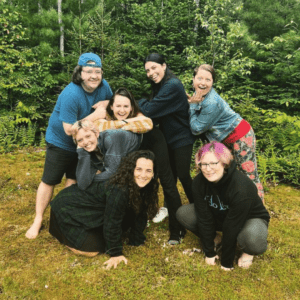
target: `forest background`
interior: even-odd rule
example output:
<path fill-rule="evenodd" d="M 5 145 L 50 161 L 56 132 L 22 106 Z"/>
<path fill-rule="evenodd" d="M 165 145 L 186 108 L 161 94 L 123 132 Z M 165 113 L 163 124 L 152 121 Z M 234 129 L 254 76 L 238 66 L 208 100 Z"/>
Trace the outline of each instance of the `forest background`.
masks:
<path fill-rule="evenodd" d="M 193 68 L 202 63 L 213 64 L 219 75 L 215 87 L 224 99 L 252 125 L 257 135 L 259 167 L 263 181 L 285 181 L 299 186 L 300 180 L 300 117 L 299 87 L 300 83 L 300 0 L 294 0 L 164 0 L 96 0 L 0 0 L 0 139 L 0 152 L 4 153 L 30 145 L 45 146 L 44 135 L 49 117 L 59 94 L 71 80 L 71 75 L 80 54 L 86 52 L 94 52 L 100 55 L 103 61 L 104 77 L 114 90 L 121 86 L 127 87 L 138 99 L 150 92 L 150 86 L 146 79 L 143 63 L 144 57 L 153 51 L 166 55 L 168 65 L 183 82 L 187 92 L 191 92 Z"/>
<path fill-rule="evenodd" d="M 300 217 L 300 158 L 300 104 L 299 100 L 300 70 L 300 0 L 142 0 L 138 1 L 126 0 L 0 0 L 0 235 L 0 299 L 209 299 L 299 299 L 300 255 L 299 235 Z M 191 92 L 193 69 L 201 63 L 214 64 L 219 76 L 215 87 L 224 99 L 251 124 L 256 133 L 259 172 L 266 190 L 266 205 L 271 217 L 268 241 L 268 250 L 264 255 L 256 257 L 250 269 L 246 270 L 237 267 L 231 272 L 224 272 L 217 266 L 205 266 L 203 253 L 197 253 L 200 241 L 192 234 L 188 232 L 182 244 L 175 247 L 168 246 L 168 221 L 151 225 L 146 231 L 147 239 L 145 247 L 123 246 L 129 261 L 127 266 L 121 265 L 116 270 L 106 271 L 102 266 L 108 258 L 104 255 L 91 259 L 77 256 L 53 239 L 46 230 L 49 226 L 49 207 L 39 237 L 32 241 L 24 236 L 33 219 L 36 191 L 42 174 L 45 155 L 45 132 L 49 118 L 59 94 L 71 80 L 71 76 L 80 54 L 88 51 L 98 53 L 103 60 L 104 76 L 114 90 L 121 86 L 129 88 L 138 99 L 148 94 L 150 87 L 144 71 L 143 58 L 152 51 L 165 54 L 169 66 L 182 81 L 187 91 Z M 178 185 L 183 203 L 187 203 L 182 187 Z M 55 192 L 64 188 L 62 183 Z M 163 203 L 162 191 L 159 202 Z"/>

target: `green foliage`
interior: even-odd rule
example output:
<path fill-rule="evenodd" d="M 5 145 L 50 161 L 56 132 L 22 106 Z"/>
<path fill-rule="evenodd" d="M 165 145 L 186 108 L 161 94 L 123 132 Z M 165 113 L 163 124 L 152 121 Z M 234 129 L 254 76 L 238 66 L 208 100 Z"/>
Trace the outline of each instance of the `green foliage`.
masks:
<path fill-rule="evenodd" d="M 248 0 L 243 3 L 244 8 L 240 17 L 247 25 L 251 34 L 255 37 L 254 38 L 262 42 L 269 42 L 276 36 L 280 36 L 286 32 L 286 26 L 289 22 L 293 21 L 299 24 L 300 20 L 299 14 L 300 10 L 300 5 L 299 1 L 295 0 Z"/>
<path fill-rule="evenodd" d="M 34 146 L 36 141 L 37 129 L 37 125 L 30 122 L 26 125 L 18 126 L 16 122 L 12 116 L 2 116 L 0 119 L 0 153 L 4 153 L 13 151 L 18 149 L 22 147 Z"/>
<path fill-rule="evenodd" d="M 1 151 L 10 151 L 27 144 L 38 144 L 45 146 L 44 131 L 58 95 L 71 79 L 71 75 L 80 54 L 84 52 L 94 52 L 100 55 L 103 61 L 104 77 L 114 90 L 122 85 L 131 90 L 137 99 L 149 94 L 150 88 L 144 71 L 143 60 L 150 52 L 158 52 L 164 54 L 171 69 L 177 74 L 184 84 L 187 92 L 191 92 L 192 74 L 194 68 L 203 63 L 213 64 L 217 72 L 217 80 L 214 84 L 216 89 L 232 108 L 248 121 L 254 129 L 257 139 L 261 172 L 265 180 L 287 180 L 297 184 L 297 180 L 292 178 L 293 171 L 298 174 L 296 169 L 299 150 L 299 112 L 300 69 L 299 0 L 287 1 L 283 0 L 269 1 L 253 0 L 249 1 L 233 0 L 176 1 L 150 0 L 137 1 L 131 0 L 100 0 L 62 0 L 62 25 L 64 29 L 65 56 L 61 58 L 59 50 L 60 27 L 58 23 L 57 0 L 28 1 L 24 0 L 1 0 L 0 31 L 0 112 L 9 119 L 1 123 Z M 200 146 L 200 142 L 195 144 L 194 151 Z M 36 140 L 32 141 L 34 135 Z"/>
<path fill-rule="evenodd" d="M 300 45 L 300 38 L 299 31 L 294 28 L 293 29 L 294 23 L 290 23 L 291 30 L 284 34 L 278 37 L 274 37 L 273 42 L 266 44 L 256 41 L 252 41 L 251 46 L 251 55 L 255 60 L 255 66 L 252 71 L 251 77 L 252 81 L 252 87 L 251 94 L 259 100 L 259 106 L 266 108 L 275 108 L 280 109 L 289 114 L 292 112 L 299 115 L 300 111 L 299 91 L 300 89 L 300 55 L 299 51 Z"/>
<path fill-rule="evenodd" d="M 223 13 L 232 2 L 231 0 L 219 0 L 215 1 L 207 0 L 202 11 L 198 11 L 196 18 L 201 22 L 201 27 L 206 30 L 207 37 L 201 45 L 186 47 L 185 51 L 190 65 L 194 68 L 204 63 L 212 64 L 217 71 L 217 81 L 213 84 L 219 92 L 225 92 L 231 100 L 240 100 L 240 94 L 245 94 L 247 91 L 247 85 L 245 85 L 251 72 L 250 71 L 254 64 L 254 61 L 245 55 L 242 48 L 234 46 L 243 38 L 246 29 L 239 22 L 231 23 L 231 17 Z M 192 71 L 187 71 L 181 78 L 187 89 L 189 89 L 192 76 Z"/>

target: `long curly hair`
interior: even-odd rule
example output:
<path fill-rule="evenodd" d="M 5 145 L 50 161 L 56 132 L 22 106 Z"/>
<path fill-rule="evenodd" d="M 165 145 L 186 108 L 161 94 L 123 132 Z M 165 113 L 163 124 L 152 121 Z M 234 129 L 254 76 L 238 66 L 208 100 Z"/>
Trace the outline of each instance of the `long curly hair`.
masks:
<path fill-rule="evenodd" d="M 128 189 L 129 195 L 129 201 L 130 207 L 132 207 L 136 215 L 144 209 L 147 211 L 148 219 L 152 219 L 156 214 L 158 210 L 158 176 L 156 163 L 154 153 L 148 150 L 139 150 L 131 153 L 127 156 L 123 158 L 115 175 L 110 179 L 109 184 L 116 185 L 125 189 Z M 136 183 L 134 177 L 134 171 L 136 167 L 137 160 L 141 158 L 150 159 L 153 163 L 153 171 L 154 175 L 150 182 L 144 187 L 140 188 Z"/>

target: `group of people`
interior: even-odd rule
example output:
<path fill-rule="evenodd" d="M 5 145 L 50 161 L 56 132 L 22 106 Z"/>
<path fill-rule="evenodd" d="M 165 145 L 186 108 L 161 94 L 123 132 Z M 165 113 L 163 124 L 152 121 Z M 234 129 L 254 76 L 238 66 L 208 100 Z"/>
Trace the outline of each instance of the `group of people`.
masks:
<path fill-rule="evenodd" d="M 180 244 L 188 229 L 200 238 L 207 264 L 214 265 L 218 256 L 215 248 L 222 248 L 221 265 L 222 270 L 232 270 L 237 244 L 243 252 L 237 263 L 240 267 L 247 268 L 252 264 L 253 256 L 266 252 L 269 216 L 264 204 L 264 192 L 258 176 L 255 149 L 255 136 L 250 124 L 228 106 L 212 86 L 216 79 L 213 67 L 207 64 L 201 65 L 194 70 L 193 84 L 194 92 L 191 96 L 186 93 L 182 83 L 169 69 L 163 56 L 156 53 L 148 55 L 143 64 L 152 88 L 150 98 L 137 101 L 126 88 L 120 88 L 113 93 L 103 74 L 101 58 L 93 53 L 85 53 L 80 56 L 72 77 L 72 81 L 60 94 L 50 119 L 46 134 L 47 149 L 43 176 L 37 192 L 36 203 L 36 214 L 33 224 L 26 233 L 26 238 L 33 239 L 38 236 L 46 207 L 50 203 L 51 207 L 49 232 L 75 253 L 91 257 L 101 253 L 109 254 L 111 258 L 105 262 L 106 268 L 116 267 L 121 261 L 128 263 L 122 252 L 122 237 L 127 233 L 130 245 L 139 246 L 145 242 L 144 230 L 149 219 L 158 219 L 167 213 L 169 217 L 170 245 Z M 199 173 L 193 180 L 189 174 L 194 141 L 200 135 L 204 135 L 208 142 L 196 152 L 195 161 Z M 55 185 L 60 183 L 65 174 L 66 178 L 65 188 L 50 202 Z M 177 188 L 178 178 L 190 204 L 182 206 L 180 195 Z M 164 207 L 158 208 L 158 188 L 160 182 L 164 196 Z"/>

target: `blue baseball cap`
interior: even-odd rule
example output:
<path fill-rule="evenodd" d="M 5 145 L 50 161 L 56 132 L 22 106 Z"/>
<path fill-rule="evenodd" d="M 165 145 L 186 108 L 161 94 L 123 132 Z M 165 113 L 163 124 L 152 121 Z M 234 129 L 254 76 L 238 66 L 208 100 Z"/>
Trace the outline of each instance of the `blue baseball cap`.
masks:
<path fill-rule="evenodd" d="M 84 53 L 79 57 L 78 64 L 79 66 L 83 66 L 98 67 L 102 68 L 102 65 L 101 60 L 99 56 L 93 53 Z M 96 63 L 94 64 L 90 64 L 87 62 L 92 61 Z"/>

